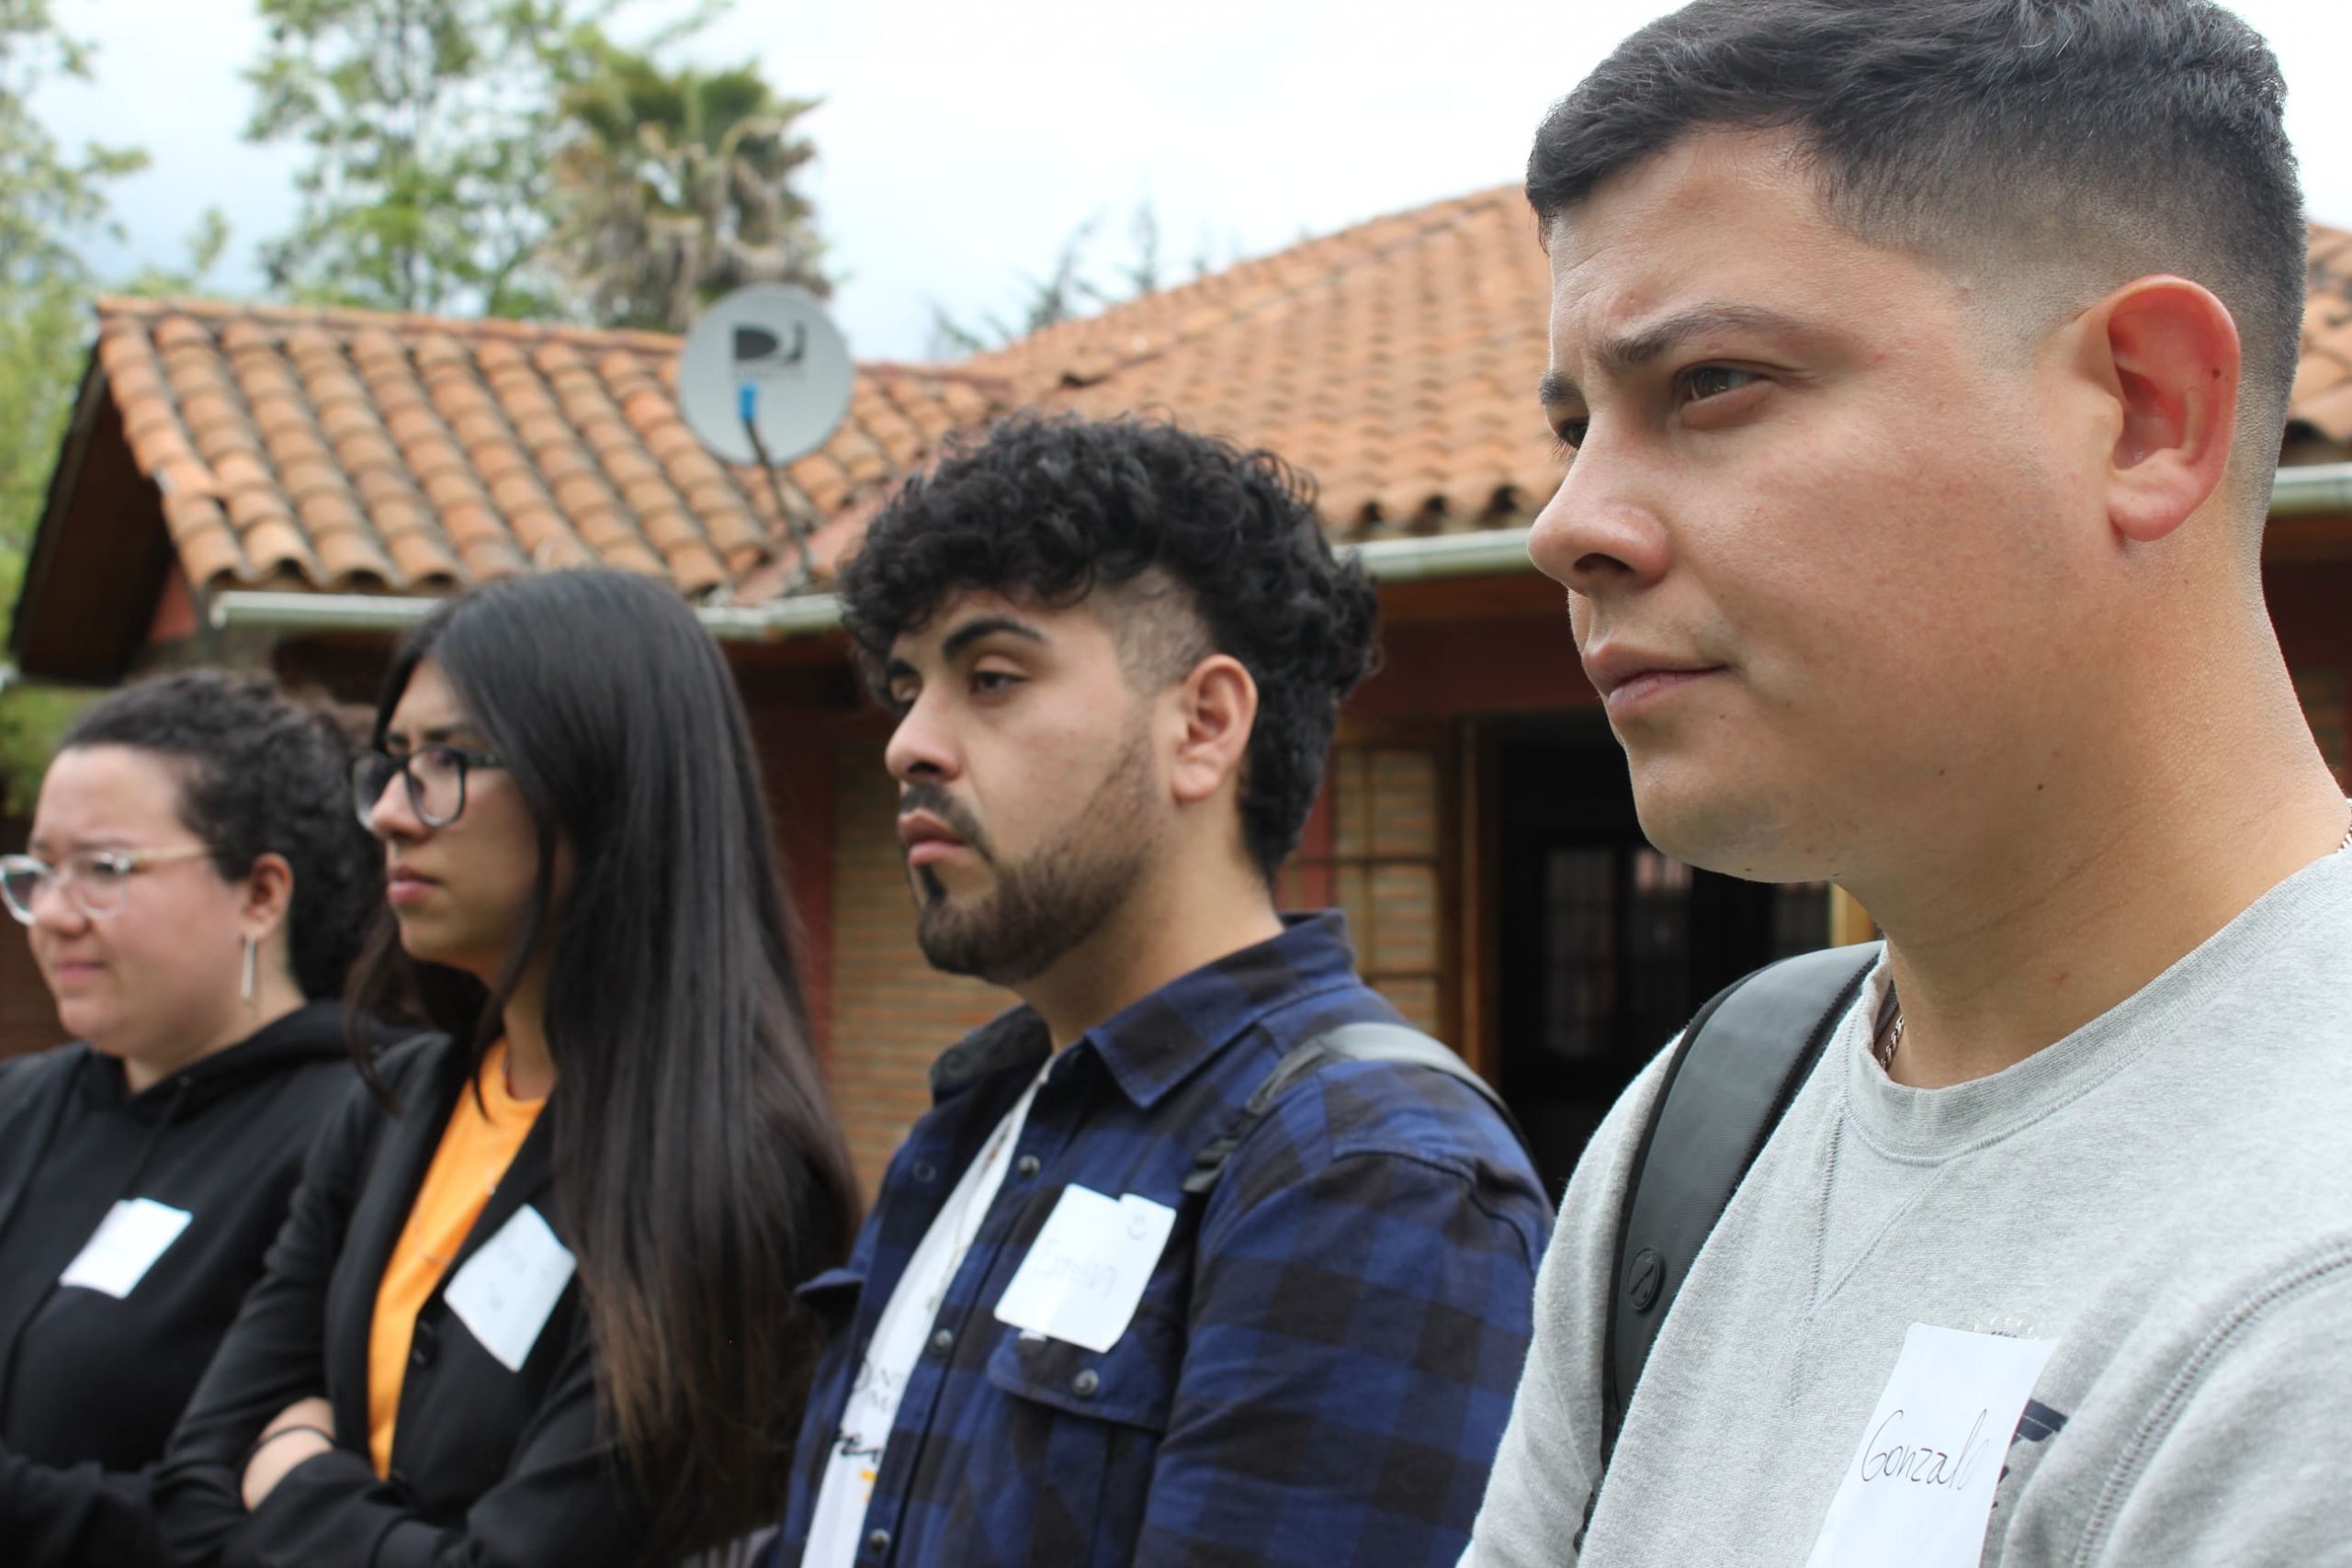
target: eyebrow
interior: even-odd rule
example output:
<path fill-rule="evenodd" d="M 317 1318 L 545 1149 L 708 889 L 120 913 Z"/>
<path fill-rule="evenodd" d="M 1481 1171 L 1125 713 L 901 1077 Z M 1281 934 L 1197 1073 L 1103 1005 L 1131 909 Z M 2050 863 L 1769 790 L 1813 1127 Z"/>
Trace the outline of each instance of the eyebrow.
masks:
<path fill-rule="evenodd" d="M 408 746 L 430 746 L 448 744 L 461 739 L 483 739 L 482 733 L 470 723 L 427 728 L 413 742 L 401 729 L 387 728 L 382 739 L 388 745 L 396 741 Z"/>
<path fill-rule="evenodd" d="M 1784 313 L 1761 307 L 1733 305 L 1700 305 L 1601 340 L 1594 355 L 1611 378 L 1620 378 L 1665 354 L 1690 338 L 1718 331 L 1742 331 L 1788 333 L 1812 331 L 1811 324 Z M 1539 380 L 1538 398 L 1543 406 L 1550 407 L 1578 400 L 1582 394 L 1576 381 L 1556 370 L 1547 369 Z"/>
<path fill-rule="evenodd" d="M 977 642 L 1000 634 L 1015 636 L 1041 645 L 1048 640 L 1043 632 L 1018 618 L 1006 615 L 980 616 L 962 626 L 945 638 L 941 647 L 941 657 L 951 661 Z"/>
<path fill-rule="evenodd" d="M 976 643 L 997 635 L 1011 635 L 1042 645 L 1048 643 L 1046 636 L 1035 627 L 1013 616 L 1001 615 L 978 617 L 957 627 L 941 644 L 940 658 L 944 662 L 952 662 Z M 901 678 L 919 676 L 919 672 L 907 659 L 893 656 L 884 664 L 883 676 L 885 682 L 894 682 Z"/>
<path fill-rule="evenodd" d="M 28 839 L 25 851 L 38 859 L 65 858 L 74 854 L 126 848 L 129 841 L 120 835 L 112 833 L 101 833 L 90 838 L 70 840 L 52 856 L 53 842 L 38 835 Z"/>

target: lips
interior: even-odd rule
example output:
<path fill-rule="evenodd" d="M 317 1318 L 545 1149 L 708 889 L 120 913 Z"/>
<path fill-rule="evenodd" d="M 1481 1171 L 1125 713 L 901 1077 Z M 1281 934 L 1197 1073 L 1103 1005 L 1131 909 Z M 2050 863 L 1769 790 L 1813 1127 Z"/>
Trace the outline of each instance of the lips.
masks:
<path fill-rule="evenodd" d="M 1660 670 L 1641 672 L 1613 686 L 1607 696 L 1606 705 L 1611 714 L 1623 717 L 1638 708 L 1645 708 L 1683 688 L 1720 672 L 1714 670 Z"/>
<path fill-rule="evenodd" d="M 52 959 L 46 965 L 49 979 L 53 986 L 63 987 L 95 978 L 103 972 L 104 964 L 94 959 Z"/>
<path fill-rule="evenodd" d="M 968 848 L 967 841 L 938 818 L 926 811 L 916 810 L 901 815 L 898 821 L 898 833 L 910 866 L 925 865 Z"/>
<path fill-rule="evenodd" d="M 1588 647 L 1582 662 L 1612 716 L 1623 716 L 1637 708 L 1647 707 L 1683 689 L 1724 672 L 1725 667 L 1684 656 L 1616 645 L 1604 641 Z"/>
<path fill-rule="evenodd" d="M 411 868 L 397 865 L 388 869 L 386 880 L 386 895 L 388 903 L 396 908 L 412 904 L 427 896 L 439 886 L 435 880 L 422 875 Z"/>

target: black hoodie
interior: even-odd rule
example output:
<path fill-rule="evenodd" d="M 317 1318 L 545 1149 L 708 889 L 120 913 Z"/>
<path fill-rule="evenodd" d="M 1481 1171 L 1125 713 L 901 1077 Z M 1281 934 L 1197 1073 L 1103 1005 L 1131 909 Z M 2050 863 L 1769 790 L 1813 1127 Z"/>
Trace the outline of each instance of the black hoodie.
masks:
<path fill-rule="evenodd" d="M 163 1560 L 148 1504 L 148 1470 L 163 1456 L 167 1438 L 277 1235 L 309 1145 L 357 1081 L 346 1056 L 341 1008 L 323 1002 L 303 1008 L 136 1094 L 129 1093 L 120 1064 L 79 1043 L 0 1067 L 0 1561 L 14 1568 L 107 1564 L 131 1568 Z M 134 1247 L 127 1294 L 60 1282 L 118 1204 L 142 1200 L 145 1215 L 185 1226 L 160 1250 Z"/>

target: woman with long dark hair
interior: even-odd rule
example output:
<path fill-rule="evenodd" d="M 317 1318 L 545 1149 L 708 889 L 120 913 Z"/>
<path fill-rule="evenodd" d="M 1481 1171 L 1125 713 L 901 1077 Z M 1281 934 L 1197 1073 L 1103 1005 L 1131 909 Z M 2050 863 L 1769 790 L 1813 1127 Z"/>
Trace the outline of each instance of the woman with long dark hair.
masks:
<path fill-rule="evenodd" d="M 503 583 L 450 603 L 422 626 L 395 661 L 378 708 L 376 750 L 354 770 L 357 807 L 384 844 L 393 931 L 362 973 L 362 998 L 412 987 L 446 1038 L 381 1063 L 376 1100 L 360 1099 L 314 1153 L 285 1235 L 182 1424 L 157 1491 L 168 1541 L 185 1563 L 622 1565 L 723 1547 L 772 1517 L 817 1333 L 793 1290 L 842 1255 L 854 1225 L 854 1180 L 809 1050 L 771 829 L 743 713 L 719 654 L 675 593 L 651 581 L 604 572 L 567 572 Z"/>
<path fill-rule="evenodd" d="M 196 670 L 112 693 L 76 719 L 42 782 L 27 854 L 0 857 L 0 897 L 27 933 L 72 1044 L 0 1066 L 0 1558 L 14 1568 L 134 1567 L 162 1561 L 150 1497 L 150 1472 L 287 1214 L 305 1149 L 354 1085 L 338 995 L 382 893 L 378 854 L 345 806 L 351 742 L 329 715 L 289 703 L 267 677 Z"/>

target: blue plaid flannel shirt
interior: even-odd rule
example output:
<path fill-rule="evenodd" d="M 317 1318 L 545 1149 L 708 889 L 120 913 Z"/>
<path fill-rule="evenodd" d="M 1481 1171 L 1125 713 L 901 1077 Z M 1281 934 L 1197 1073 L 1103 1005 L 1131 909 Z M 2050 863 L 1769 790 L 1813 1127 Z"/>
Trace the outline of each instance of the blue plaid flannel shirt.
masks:
<path fill-rule="evenodd" d="M 1341 918 L 1293 917 L 1283 934 L 1174 981 L 1072 1043 L 1041 1086 L 999 1195 L 949 1288 L 927 1352 L 905 1389 L 866 1516 L 858 1567 L 1283 1565 L 1453 1565 L 1464 1548 L 1530 1340 L 1533 1279 L 1551 1223 L 1539 1179 L 1501 1119 L 1463 1085 L 1427 1069 L 1354 1061 L 1329 1066 L 1284 1092 L 1204 1200 L 1182 1193 L 1184 1176 L 1291 1045 L 1339 1024 L 1397 1017 L 1356 975 Z M 805 1419 L 783 1529 L 763 1562 L 797 1564 L 842 1409 L 883 1306 L 956 1180 L 1049 1054 L 1043 1022 L 1020 1008 L 970 1034 L 933 1066 L 934 1103 L 894 1157 L 848 1264 L 803 1288 L 831 1326 Z M 1107 1353 L 1016 1333 L 991 1312 L 1066 1185 L 1147 1196 L 1179 1210 L 1179 1220 L 1131 1325 Z"/>

